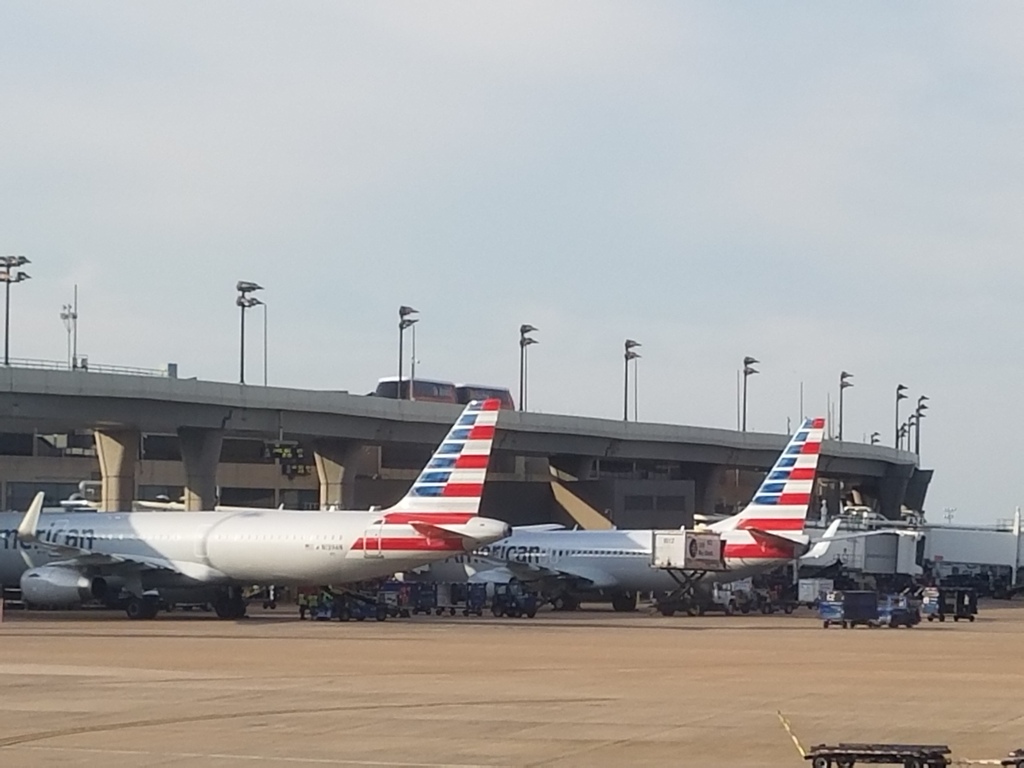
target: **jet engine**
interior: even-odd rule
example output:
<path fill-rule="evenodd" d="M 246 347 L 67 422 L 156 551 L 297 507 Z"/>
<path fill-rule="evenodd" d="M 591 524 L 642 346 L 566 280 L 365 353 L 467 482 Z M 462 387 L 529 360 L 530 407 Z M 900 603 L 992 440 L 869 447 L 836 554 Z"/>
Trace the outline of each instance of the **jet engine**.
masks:
<path fill-rule="evenodd" d="M 86 600 L 102 598 L 109 589 L 106 580 L 100 577 L 90 577 L 73 568 L 54 566 L 42 566 L 25 571 L 21 577 L 20 584 L 23 600 L 30 604 L 52 606 L 69 606 L 79 604 Z"/>

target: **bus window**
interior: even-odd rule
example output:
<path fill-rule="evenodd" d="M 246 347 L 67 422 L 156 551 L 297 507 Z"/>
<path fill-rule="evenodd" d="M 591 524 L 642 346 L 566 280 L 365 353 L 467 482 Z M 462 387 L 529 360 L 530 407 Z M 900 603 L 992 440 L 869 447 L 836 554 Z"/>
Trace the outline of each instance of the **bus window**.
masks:
<path fill-rule="evenodd" d="M 514 410 L 515 406 L 511 394 L 507 388 L 462 384 L 456 386 L 458 402 L 464 404 L 468 403 L 474 400 L 483 400 L 491 398 L 495 398 L 500 401 L 502 409 Z"/>
<path fill-rule="evenodd" d="M 458 403 L 455 386 L 450 382 L 416 378 L 413 384 L 413 399 L 421 401 L 453 403 Z M 398 382 L 397 377 L 387 377 L 379 380 L 373 395 L 393 399 L 409 399 L 409 379 L 404 378 L 401 383 L 401 397 L 398 393 Z"/>

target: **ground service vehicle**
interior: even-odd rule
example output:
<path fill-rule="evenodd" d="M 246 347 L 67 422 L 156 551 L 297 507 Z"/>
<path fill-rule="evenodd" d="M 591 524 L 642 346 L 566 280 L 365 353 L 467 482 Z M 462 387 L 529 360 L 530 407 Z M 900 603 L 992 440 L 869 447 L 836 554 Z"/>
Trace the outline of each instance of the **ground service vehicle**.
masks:
<path fill-rule="evenodd" d="M 517 581 L 508 584 L 496 585 L 492 608 L 493 615 L 497 617 L 505 616 L 513 618 L 522 617 L 531 618 L 535 616 L 538 606 L 538 600 L 536 595 L 526 591 Z"/>

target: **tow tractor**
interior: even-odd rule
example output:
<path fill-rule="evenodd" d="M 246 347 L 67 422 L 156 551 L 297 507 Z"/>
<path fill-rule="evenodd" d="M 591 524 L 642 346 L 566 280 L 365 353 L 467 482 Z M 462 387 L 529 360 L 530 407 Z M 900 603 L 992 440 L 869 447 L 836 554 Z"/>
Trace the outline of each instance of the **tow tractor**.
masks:
<path fill-rule="evenodd" d="M 708 573 L 726 570 L 723 555 L 723 543 L 719 533 L 709 531 L 673 530 L 669 531 L 653 531 L 652 536 L 652 554 L 651 567 L 666 571 L 678 585 L 676 589 L 659 599 L 657 608 L 663 616 L 671 616 L 684 609 L 689 615 L 698 615 L 707 604 L 697 593 L 700 583 Z"/>

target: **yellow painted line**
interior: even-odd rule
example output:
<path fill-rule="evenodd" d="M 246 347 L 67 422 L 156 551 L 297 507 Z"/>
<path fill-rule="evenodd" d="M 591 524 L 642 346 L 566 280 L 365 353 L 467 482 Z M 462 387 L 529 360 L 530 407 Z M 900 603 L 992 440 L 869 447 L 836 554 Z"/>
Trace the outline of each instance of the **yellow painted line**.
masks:
<path fill-rule="evenodd" d="M 806 752 L 799 740 L 793 731 L 789 722 L 779 710 L 777 714 L 783 727 L 793 742 L 802 759 L 806 757 Z"/>

